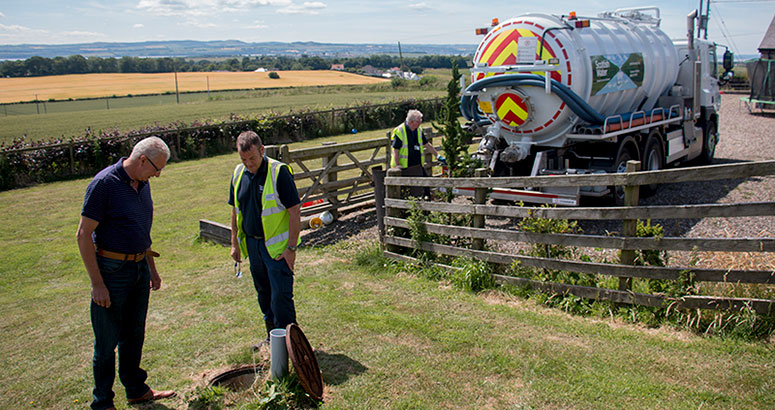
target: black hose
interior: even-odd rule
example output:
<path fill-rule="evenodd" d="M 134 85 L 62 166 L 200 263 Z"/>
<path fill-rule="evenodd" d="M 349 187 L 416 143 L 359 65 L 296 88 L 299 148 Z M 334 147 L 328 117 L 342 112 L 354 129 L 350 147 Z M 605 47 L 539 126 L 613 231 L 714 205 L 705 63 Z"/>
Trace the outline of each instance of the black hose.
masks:
<path fill-rule="evenodd" d="M 461 114 L 468 120 L 473 120 L 478 123 L 481 121 L 488 121 L 479 116 L 474 105 L 478 100 L 471 95 L 465 95 L 468 93 L 479 91 L 484 88 L 491 87 L 526 86 L 545 87 L 545 78 L 539 75 L 533 74 L 508 74 L 489 77 L 475 82 L 468 86 L 465 92 L 461 98 Z M 605 118 L 601 115 L 577 94 L 565 85 L 555 80 L 551 79 L 551 90 L 563 100 L 575 114 L 588 123 L 600 125 L 604 123 Z"/>

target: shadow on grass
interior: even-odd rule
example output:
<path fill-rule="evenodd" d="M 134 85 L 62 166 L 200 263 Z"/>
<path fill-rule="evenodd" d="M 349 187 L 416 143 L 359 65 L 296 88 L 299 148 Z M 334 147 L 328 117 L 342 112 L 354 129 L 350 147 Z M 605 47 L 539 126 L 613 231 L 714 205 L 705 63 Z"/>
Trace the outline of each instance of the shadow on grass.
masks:
<path fill-rule="evenodd" d="M 324 383 L 328 385 L 339 385 L 347 381 L 352 377 L 363 373 L 369 369 L 359 362 L 350 358 L 343 354 L 333 354 L 320 350 L 316 350 L 315 354 L 321 370 Z"/>

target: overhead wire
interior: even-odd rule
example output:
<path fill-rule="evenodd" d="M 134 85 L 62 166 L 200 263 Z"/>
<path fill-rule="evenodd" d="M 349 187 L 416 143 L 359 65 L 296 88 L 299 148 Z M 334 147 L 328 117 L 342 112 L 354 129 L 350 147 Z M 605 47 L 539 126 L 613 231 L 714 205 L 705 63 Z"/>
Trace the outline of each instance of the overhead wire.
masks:
<path fill-rule="evenodd" d="M 739 49 L 733 39 L 726 25 L 724 18 L 722 17 L 722 13 L 718 12 L 716 14 L 720 23 L 715 23 L 718 27 L 722 35 L 736 54 L 740 54 Z M 714 21 L 717 19 L 713 19 Z"/>

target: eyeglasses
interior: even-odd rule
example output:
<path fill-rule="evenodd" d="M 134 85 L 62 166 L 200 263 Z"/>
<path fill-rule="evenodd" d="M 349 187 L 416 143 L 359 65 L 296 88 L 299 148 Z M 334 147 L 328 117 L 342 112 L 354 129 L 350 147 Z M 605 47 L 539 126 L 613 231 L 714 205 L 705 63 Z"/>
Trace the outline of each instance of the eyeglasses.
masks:
<path fill-rule="evenodd" d="M 145 157 L 155 170 L 158 173 L 162 171 L 162 169 L 159 169 L 154 163 L 147 155 L 146 157 Z"/>
<path fill-rule="evenodd" d="M 242 276 L 241 267 L 241 263 L 239 262 L 235 262 L 234 266 L 234 270 L 236 278 L 241 278 Z"/>

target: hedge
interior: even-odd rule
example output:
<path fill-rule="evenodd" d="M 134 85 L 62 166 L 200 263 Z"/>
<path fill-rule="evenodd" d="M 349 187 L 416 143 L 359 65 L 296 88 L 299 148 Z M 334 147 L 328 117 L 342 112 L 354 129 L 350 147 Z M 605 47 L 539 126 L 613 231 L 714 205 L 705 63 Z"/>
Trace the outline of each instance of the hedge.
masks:
<path fill-rule="evenodd" d="M 155 125 L 124 133 L 114 130 L 93 134 L 87 130 L 86 135 L 65 140 L 61 139 L 37 144 L 30 144 L 23 140 L 14 141 L 10 146 L 0 146 L 0 191 L 41 183 L 93 175 L 105 167 L 128 155 L 136 142 L 148 136 L 159 136 L 169 145 L 172 155 L 171 162 L 208 157 L 233 151 L 238 134 L 249 129 L 258 133 L 266 145 L 279 144 L 347 133 L 354 129 L 365 131 L 390 127 L 401 123 L 409 109 L 415 108 L 423 111 L 425 120 L 435 120 L 442 106 L 443 98 L 425 100 L 411 99 L 379 105 L 364 104 L 359 106 L 321 111 L 304 110 L 287 115 L 246 118 L 233 114 L 224 122 L 196 121 L 190 125 L 181 122 L 165 125 Z"/>

